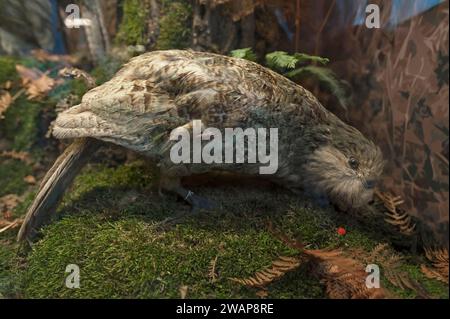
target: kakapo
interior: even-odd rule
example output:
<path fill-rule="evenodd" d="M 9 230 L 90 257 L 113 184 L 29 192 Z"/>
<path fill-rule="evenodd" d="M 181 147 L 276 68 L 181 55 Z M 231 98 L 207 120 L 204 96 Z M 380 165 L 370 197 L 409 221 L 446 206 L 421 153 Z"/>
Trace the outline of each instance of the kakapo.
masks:
<path fill-rule="evenodd" d="M 346 124 L 322 106 L 310 92 L 286 78 L 254 62 L 210 53 L 179 50 L 147 52 L 132 59 L 109 81 L 87 92 L 83 97 L 81 103 L 59 114 L 54 124 L 53 136 L 60 139 L 70 138 L 75 140 L 59 157 L 44 178 L 34 201 L 30 207 L 18 235 L 19 240 L 34 238 L 39 228 L 48 222 L 55 213 L 57 204 L 77 174 L 103 142 L 113 143 L 141 154 L 158 164 L 161 171 L 160 189 L 178 194 L 195 209 L 211 207 L 208 200 L 182 187 L 180 178 L 196 174 L 220 171 L 253 176 L 261 176 L 294 191 L 305 191 L 319 198 L 324 198 L 344 209 L 364 205 L 372 199 L 375 185 L 382 172 L 383 161 L 380 149 L 353 127 Z M 208 127 L 213 127 L 223 131 L 227 128 L 278 128 L 278 168 L 273 175 L 259 175 L 259 166 L 252 163 L 174 163 L 170 158 L 170 151 L 175 142 L 169 137 L 176 128 L 194 129 L 192 123 L 199 120 Z"/>

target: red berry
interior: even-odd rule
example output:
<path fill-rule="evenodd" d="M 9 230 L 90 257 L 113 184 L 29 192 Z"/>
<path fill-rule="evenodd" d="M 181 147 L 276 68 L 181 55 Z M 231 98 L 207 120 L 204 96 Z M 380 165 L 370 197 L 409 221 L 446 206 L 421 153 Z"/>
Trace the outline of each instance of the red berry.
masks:
<path fill-rule="evenodd" d="M 343 236 L 347 233 L 346 232 L 345 228 L 341 227 L 340 226 L 337 230 L 338 235 Z"/>

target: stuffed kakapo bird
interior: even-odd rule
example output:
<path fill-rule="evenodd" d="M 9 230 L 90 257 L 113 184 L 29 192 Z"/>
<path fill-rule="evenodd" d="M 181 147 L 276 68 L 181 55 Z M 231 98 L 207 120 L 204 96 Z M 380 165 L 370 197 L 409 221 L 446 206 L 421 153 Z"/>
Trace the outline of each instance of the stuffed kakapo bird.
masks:
<path fill-rule="evenodd" d="M 53 135 L 59 139 L 75 139 L 72 143 L 59 157 L 43 179 L 36 197 L 29 209 L 18 235 L 19 240 L 32 240 L 41 226 L 47 224 L 55 213 L 57 204 L 75 177 L 91 156 L 104 143 L 113 143 L 141 154 L 159 165 L 161 172 L 160 188 L 164 190 L 176 193 L 196 209 L 209 209 L 212 205 L 208 200 L 184 188 L 180 182 L 181 178 L 195 174 L 222 171 L 238 174 L 260 176 L 294 191 L 305 191 L 317 198 L 324 198 L 344 209 L 364 205 L 372 199 L 375 185 L 382 172 L 383 161 L 380 149 L 353 127 L 346 124 L 322 106 L 310 92 L 286 78 L 254 62 L 210 53 L 179 50 L 147 52 L 132 59 L 109 81 L 87 92 L 83 97 L 81 103 L 59 114 L 54 124 Z M 169 137 L 174 130 L 182 128 L 188 132 L 193 132 L 193 122 L 200 120 L 205 127 L 216 128 L 222 132 L 228 128 L 278 128 L 278 168 L 272 175 L 261 175 L 257 163 L 175 163 L 170 159 L 171 147 L 177 142 Z"/>

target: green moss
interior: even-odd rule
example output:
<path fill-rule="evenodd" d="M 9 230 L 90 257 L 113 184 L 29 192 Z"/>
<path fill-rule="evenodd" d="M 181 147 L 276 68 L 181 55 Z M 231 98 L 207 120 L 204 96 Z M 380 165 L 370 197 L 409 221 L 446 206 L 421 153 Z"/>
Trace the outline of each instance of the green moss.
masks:
<path fill-rule="evenodd" d="M 25 176 L 29 175 L 32 171 L 30 167 L 21 161 L 9 159 L 4 159 L 0 157 L 0 197 L 9 194 L 22 194 L 27 188 L 27 183 L 23 180 Z"/>
<path fill-rule="evenodd" d="M 92 70 L 91 74 L 96 80 L 96 85 L 100 85 L 107 81 L 111 79 L 120 68 L 123 64 L 123 62 L 118 60 L 111 57 L 108 57 L 103 61 L 95 68 Z"/>
<path fill-rule="evenodd" d="M 123 6 L 123 19 L 119 27 L 118 33 L 116 37 L 116 42 L 128 45 L 136 45 L 145 43 L 145 37 L 144 39 L 145 31 L 146 21 L 147 12 L 145 2 L 138 0 L 125 0 Z"/>
<path fill-rule="evenodd" d="M 55 105 L 62 99 L 70 95 L 74 95 L 78 97 L 78 101 L 74 101 L 74 103 L 80 103 L 82 97 L 88 90 L 86 84 L 83 80 L 79 79 L 67 79 L 63 84 L 59 85 L 54 89 L 50 92 L 48 98 L 49 98 L 48 103 L 51 105 Z"/>
<path fill-rule="evenodd" d="M 191 35 L 191 31 L 192 9 L 190 5 L 182 1 L 169 1 L 165 0 L 160 21 L 160 34 L 157 40 L 156 49 L 162 50 L 171 49 L 182 49 L 187 47 L 190 45 Z"/>
<path fill-rule="evenodd" d="M 58 215 L 59 220 L 44 228 L 42 239 L 36 243 L 27 259 L 27 269 L 11 273 L 10 278 L 0 272 L 6 282 L 13 283 L 17 281 L 16 286 L 4 285 L 6 290 L 17 291 L 25 297 L 38 298 L 179 298 L 179 286 L 188 285 L 188 298 L 254 298 L 256 290 L 243 287 L 230 281 L 230 277 L 247 277 L 268 266 L 280 255 L 291 256 L 298 253 L 275 238 L 268 229 L 267 220 L 271 221 L 276 228 L 291 238 L 299 238 L 310 248 L 326 248 L 339 247 L 343 249 L 361 248 L 369 252 L 377 242 L 346 218 L 330 208 L 318 208 L 299 196 L 295 196 L 283 190 L 243 184 L 239 186 L 222 183 L 218 186 L 207 185 L 190 187 L 196 193 L 206 197 L 218 204 L 219 210 L 213 213 L 192 214 L 186 204 L 169 194 L 160 199 L 155 188 L 157 175 L 156 170 L 143 162 L 139 161 L 117 167 L 107 167 L 99 164 L 89 166 L 77 178 L 71 191 L 65 196 Z M 268 287 L 269 298 L 325 298 L 324 287 L 309 273 L 306 264 Z M 415 279 L 425 286 L 432 296 L 446 297 L 442 284 L 424 278 L 416 265 L 407 262 L 404 269 Z M 77 264 L 80 268 L 80 289 L 69 289 L 65 287 L 66 269 L 67 264 Z M 216 258 L 217 281 L 212 283 L 208 275 L 210 263 Z M 397 295 L 407 298 L 416 297 L 412 291 L 399 290 L 386 284 Z M 181 216 L 176 223 L 165 225 L 159 223 L 170 216 Z M 335 230 L 343 226 L 347 231 L 346 236 L 339 236 Z"/>
<path fill-rule="evenodd" d="M 13 217 L 18 217 L 16 218 L 22 217 L 24 216 L 29 206 L 30 206 L 34 199 L 36 194 L 35 192 L 31 190 L 24 195 L 22 200 L 15 208 L 13 212 Z"/>
<path fill-rule="evenodd" d="M 87 215 L 67 218 L 49 229 L 46 237 L 33 252 L 26 279 L 25 297 L 29 297 L 122 298 L 159 298 L 163 297 L 178 298 L 180 285 L 189 285 L 189 298 L 210 297 L 225 298 L 234 296 L 251 297 L 255 294 L 250 290 L 239 288 L 227 279 L 231 275 L 250 273 L 269 263 L 273 256 L 271 251 L 280 245 L 269 238 L 267 234 L 249 231 L 246 236 L 236 236 L 231 233 L 223 233 L 219 236 L 209 230 L 199 230 L 191 224 L 179 226 L 168 232 L 162 233 L 157 231 L 150 225 L 136 219 L 131 219 L 107 222 L 99 217 Z M 81 269 L 81 289 L 68 289 L 64 287 L 65 268 L 68 263 L 76 263 Z M 217 266 L 222 279 L 212 285 L 207 275 L 210 261 L 219 255 Z M 253 247 L 254 239 L 267 243 L 264 247 Z M 307 296 L 314 297 L 311 292 L 301 290 Z M 59 242 L 62 237 L 66 239 L 64 245 Z M 85 228 L 87 222 L 91 226 Z"/>
<path fill-rule="evenodd" d="M 169 195 L 163 201 L 153 188 L 156 173 L 138 161 L 134 164 L 111 168 L 96 165 L 91 167 L 78 177 L 71 192 L 66 196 L 60 213 L 61 220 L 46 228 L 43 239 L 34 247 L 24 279 L 26 297 L 130 297 L 137 298 L 160 297 L 178 298 L 180 285 L 189 285 L 189 298 L 207 297 L 211 298 L 254 297 L 254 290 L 241 287 L 229 281 L 229 277 L 248 276 L 268 265 L 279 255 L 291 255 L 297 253 L 274 238 L 264 225 L 268 216 L 278 213 L 275 205 L 267 198 L 267 193 L 251 190 L 246 202 L 242 201 L 242 190 L 208 190 L 202 188 L 199 192 L 224 205 L 220 212 L 210 215 L 190 215 L 188 206 Z M 282 206 L 286 213 L 275 219 L 279 224 L 287 223 L 286 231 L 295 236 L 302 233 L 310 244 L 318 247 L 333 240 L 334 235 L 322 224 L 323 230 L 319 230 L 319 217 L 313 216 L 316 212 L 309 208 Z M 323 288 L 301 268 L 272 286 L 270 292 L 272 297 L 285 298 L 306 298 L 323 297 Z M 70 262 L 80 266 L 82 288 L 71 290 L 64 287 L 65 268 Z M 155 223 L 181 212 L 188 214 L 181 223 L 165 230 L 155 227 Z M 219 279 L 214 285 L 208 280 L 208 265 L 217 256 Z M 281 193 L 274 195 L 281 201 L 292 205 L 292 199 Z M 231 203 L 224 198 L 234 198 Z M 245 204 L 236 205 L 238 201 Z"/>
<path fill-rule="evenodd" d="M 33 144 L 35 143 L 38 136 L 39 117 L 43 104 L 36 102 L 28 101 L 26 97 L 20 96 L 7 110 L 4 114 L 5 118 L 1 120 L 0 133 L 5 138 L 10 141 L 12 145 L 12 149 L 19 151 L 20 150 L 26 151 L 30 149 Z"/>
<path fill-rule="evenodd" d="M 0 84 L 1 84 L 9 80 L 13 81 L 18 79 L 18 77 L 15 66 L 17 62 L 17 59 L 12 57 L 0 56 Z"/>
<path fill-rule="evenodd" d="M 404 267 L 405 270 L 410 276 L 413 279 L 423 286 L 423 287 L 431 296 L 444 299 L 449 299 L 449 289 L 448 285 L 438 281 L 427 278 L 424 275 L 421 271 L 419 266 L 411 264 L 405 264 Z"/>
<path fill-rule="evenodd" d="M 0 243 L 0 298 L 15 298 L 20 297 L 21 293 L 21 283 L 22 275 L 20 265 L 20 259 L 17 254 L 17 245 L 13 243 L 15 239 L 11 238 L 8 240 L 1 240 Z"/>
<path fill-rule="evenodd" d="M 80 79 L 70 80 L 70 92 L 75 95 L 79 96 L 81 98 L 88 90 L 86 83 L 82 80 Z"/>

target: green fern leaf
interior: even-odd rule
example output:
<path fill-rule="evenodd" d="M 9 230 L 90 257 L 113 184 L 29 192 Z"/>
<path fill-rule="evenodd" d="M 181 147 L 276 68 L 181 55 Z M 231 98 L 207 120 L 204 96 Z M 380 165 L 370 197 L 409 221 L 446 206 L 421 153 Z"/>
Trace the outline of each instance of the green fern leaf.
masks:
<path fill-rule="evenodd" d="M 255 53 L 253 52 L 252 48 L 244 48 L 240 49 L 234 50 L 230 52 L 230 56 L 232 57 L 244 59 L 255 62 L 257 61 L 257 57 Z"/>
<path fill-rule="evenodd" d="M 311 62 L 316 62 L 321 64 L 324 65 L 328 64 L 331 61 L 327 58 L 322 58 L 324 57 L 310 55 L 303 53 L 298 53 L 294 54 L 294 56 L 298 61 L 298 63 Z"/>
<path fill-rule="evenodd" d="M 275 70 L 294 69 L 299 61 L 295 56 L 290 55 L 286 52 L 282 51 L 276 51 L 266 55 L 266 62 L 269 67 Z"/>

